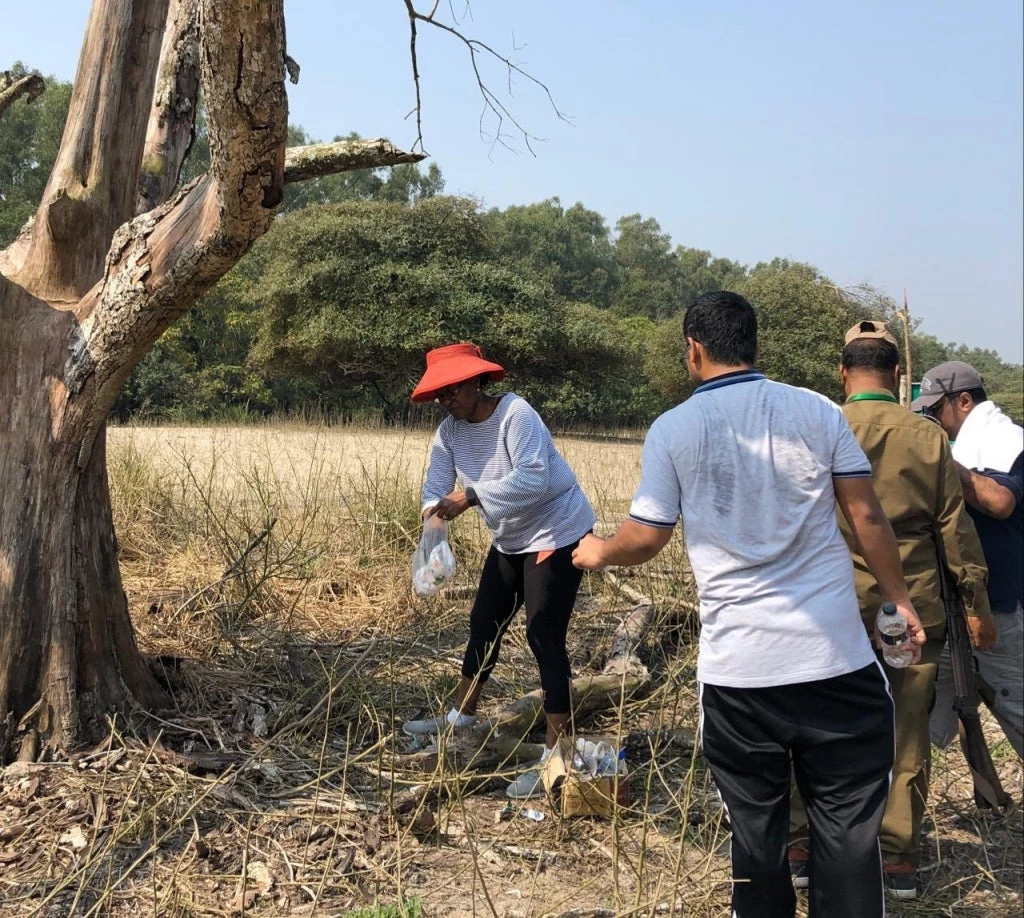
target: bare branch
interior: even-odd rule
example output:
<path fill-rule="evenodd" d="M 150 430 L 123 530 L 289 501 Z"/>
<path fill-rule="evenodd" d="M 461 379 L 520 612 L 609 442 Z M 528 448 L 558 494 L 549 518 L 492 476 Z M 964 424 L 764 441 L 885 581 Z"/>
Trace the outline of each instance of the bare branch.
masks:
<path fill-rule="evenodd" d="M 0 116 L 1 118 L 7 109 L 22 97 L 26 97 L 26 104 L 30 104 L 45 91 L 45 83 L 41 75 L 37 73 L 29 74 L 17 80 L 12 80 L 9 73 L 5 71 L 3 83 L 0 87 Z"/>
<path fill-rule="evenodd" d="M 547 85 L 484 42 L 467 37 L 456 27 L 436 19 L 438 4 L 435 0 L 429 13 L 421 13 L 415 9 L 414 0 L 404 0 L 410 20 L 410 48 L 416 97 L 415 109 L 417 128 L 417 137 L 412 149 L 423 149 L 421 117 L 421 95 L 416 48 L 417 38 L 416 22 L 424 22 L 455 37 L 465 46 L 469 53 L 472 69 L 484 104 L 480 120 L 480 134 L 486 139 L 485 119 L 490 115 L 498 120 L 492 141 L 492 147 L 497 144 L 513 149 L 507 141 L 508 135 L 502 130 L 506 120 L 515 126 L 530 153 L 535 155 L 531 142 L 542 139 L 529 133 L 510 110 L 487 85 L 480 71 L 478 56 L 489 57 L 501 63 L 507 69 L 508 91 L 512 95 L 512 81 L 515 74 L 525 78 L 543 91 L 558 118 L 568 123 L 570 119 L 559 109 Z M 453 19 L 458 22 L 452 10 Z"/>
<path fill-rule="evenodd" d="M 384 138 L 370 140 L 347 140 L 288 148 L 285 157 L 285 182 L 289 184 L 336 173 L 415 163 L 425 159 L 427 154 L 401 151 Z"/>
<path fill-rule="evenodd" d="M 171 0 L 161 53 L 161 58 L 149 120 L 141 168 L 136 214 L 144 213 L 169 198 L 177 185 L 182 166 L 194 141 L 200 75 L 199 64 L 198 0 Z"/>
<path fill-rule="evenodd" d="M 410 31 L 410 52 L 416 100 L 415 108 L 417 135 L 412 147 L 413 151 L 417 149 L 424 150 L 422 131 L 422 107 L 420 78 L 418 69 L 417 48 L 417 28 L 416 24 L 418 16 L 411 0 L 404 0 L 409 15 Z M 436 12 L 437 4 L 436 1 L 431 11 L 430 17 Z"/>

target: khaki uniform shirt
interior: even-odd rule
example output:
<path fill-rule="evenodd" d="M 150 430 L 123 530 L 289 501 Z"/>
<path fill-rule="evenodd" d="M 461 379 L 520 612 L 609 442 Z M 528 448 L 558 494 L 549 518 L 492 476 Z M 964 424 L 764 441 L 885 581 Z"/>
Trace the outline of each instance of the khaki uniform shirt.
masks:
<path fill-rule="evenodd" d="M 936 538 L 941 538 L 948 564 L 958 584 L 966 615 L 988 615 L 989 607 L 986 590 L 987 570 L 978 535 L 965 507 L 963 495 L 946 435 L 939 425 L 896 403 L 882 400 L 859 400 L 846 403 L 842 411 L 872 466 L 874 488 L 896 535 L 909 594 L 928 636 L 938 638 L 945 633 L 945 614 L 940 591 Z M 865 625 L 871 630 L 883 597 L 858 550 L 846 518 L 839 514 L 839 525 L 853 556 L 857 592 Z M 871 390 L 871 394 L 889 394 L 886 389 Z"/>

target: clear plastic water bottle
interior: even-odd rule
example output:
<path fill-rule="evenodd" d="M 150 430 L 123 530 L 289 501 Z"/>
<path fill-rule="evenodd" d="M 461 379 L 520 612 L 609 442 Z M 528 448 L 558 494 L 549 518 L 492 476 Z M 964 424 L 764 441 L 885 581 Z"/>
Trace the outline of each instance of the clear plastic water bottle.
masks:
<path fill-rule="evenodd" d="M 598 776 L 610 776 L 615 774 L 617 769 L 617 752 L 612 746 L 604 742 L 598 742 L 595 749 L 596 767 L 594 773 Z"/>
<path fill-rule="evenodd" d="M 876 621 L 876 627 L 881 639 L 883 658 L 888 666 L 898 669 L 907 668 L 913 656 L 913 650 L 910 644 L 907 621 L 904 615 L 898 611 L 895 603 L 886 602 L 881 605 Z"/>

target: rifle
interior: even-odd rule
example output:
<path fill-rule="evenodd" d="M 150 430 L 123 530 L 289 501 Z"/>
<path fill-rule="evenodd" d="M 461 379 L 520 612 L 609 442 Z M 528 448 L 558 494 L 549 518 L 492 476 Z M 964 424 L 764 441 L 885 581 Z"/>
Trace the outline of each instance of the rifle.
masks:
<path fill-rule="evenodd" d="M 940 586 L 947 622 L 948 641 L 951 657 L 954 695 L 953 706 L 961 723 L 960 744 L 973 778 L 975 804 L 981 809 L 990 809 L 998 815 L 1004 815 L 1012 805 L 1012 798 L 1005 792 L 994 766 L 981 724 L 979 712 L 979 697 L 991 710 L 994 699 L 993 691 L 979 676 L 960 602 L 958 590 L 947 565 L 939 541 Z"/>

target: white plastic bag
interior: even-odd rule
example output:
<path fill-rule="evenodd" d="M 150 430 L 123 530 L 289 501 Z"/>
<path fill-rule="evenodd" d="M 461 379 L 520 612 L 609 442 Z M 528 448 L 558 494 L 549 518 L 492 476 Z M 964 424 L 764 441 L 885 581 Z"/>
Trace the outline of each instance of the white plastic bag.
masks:
<path fill-rule="evenodd" d="M 419 595 L 424 597 L 436 594 L 454 575 L 456 567 L 455 559 L 447 539 L 447 522 L 433 514 L 424 521 L 421 537 L 412 561 L 412 582 L 414 591 Z"/>

